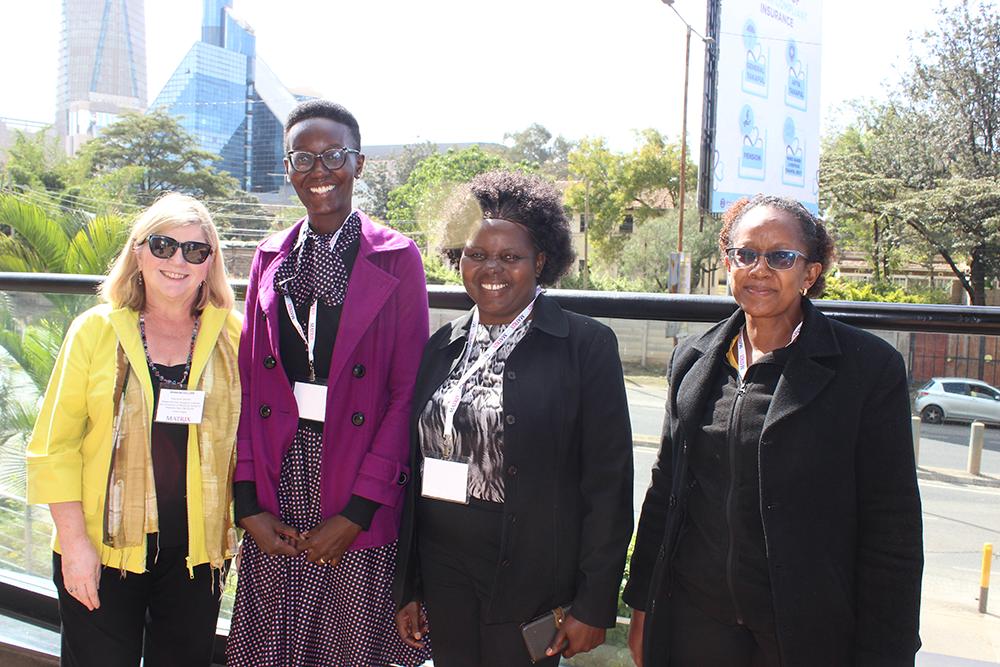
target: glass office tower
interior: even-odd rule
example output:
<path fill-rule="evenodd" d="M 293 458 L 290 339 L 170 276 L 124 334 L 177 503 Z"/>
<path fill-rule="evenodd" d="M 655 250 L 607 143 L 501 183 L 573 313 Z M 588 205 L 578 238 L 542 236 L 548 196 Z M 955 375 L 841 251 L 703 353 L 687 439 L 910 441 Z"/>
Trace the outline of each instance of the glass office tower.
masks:
<path fill-rule="evenodd" d="M 256 53 L 256 40 L 252 28 L 233 11 L 232 0 L 203 0 L 202 40 L 194 44 L 153 103 L 152 108 L 165 107 L 171 114 L 180 117 L 180 124 L 198 139 L 202 148 L 222 157 L 214 166 L 238 179 L 241 188 L 249 192 L 273 192 L 279 189 L 283 172 L 282 124 L 298 100 L 278 79 Z"/>
<path fill-rule="evenodd" d="M 147 101 L 146 56 L 143 0 L 62 0 L 62 6 L 56 104 L 56 130 L 66 141 L 67 151 L 72 154 L 85 141 L 94 137 L 100 129 L 114 121 L 119 113 L 127 109 L 144 111 Z"/>

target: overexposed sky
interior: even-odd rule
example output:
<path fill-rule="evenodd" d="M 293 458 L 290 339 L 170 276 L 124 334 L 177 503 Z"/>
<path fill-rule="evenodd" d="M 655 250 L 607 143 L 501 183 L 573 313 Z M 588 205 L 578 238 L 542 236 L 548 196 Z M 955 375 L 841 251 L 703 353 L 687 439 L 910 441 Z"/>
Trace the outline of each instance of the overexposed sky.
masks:
<path fill-rule="evenodd" d="M 605 136 L 615 150 L 632 148 L 634 129 L 654 127 L 673 137 L 681 132 L 684 49 L 684 24 L 661 0 L 508 0 L 503 3 L 433 0 L 416 3 L 397 0 L 287 0 L 234 0 L 234 9 L 255 29 L 258 53 L 289 88 L 307 87 L 348 107 L 359 119 L 365 144 L 502 142 L 504 132 L 520 131 L 535 121 L 570 139 Z M 936 25 L 938 0 L 826 0 L 823 12 L 822 102 L 825 123 L 836 122 L 832 111 L 846 99 L 883 95 L 883 82 L 896 82 L 909 54 L 908 35 Z M 0 117 L 45 121 L 54 119 L 61 0 L 4 1 L 0 21 Z M 201 0 L 146 0 L 148 90 L 150 104 L 200 34 Z M 703 48 L 696 36 L 692 41 L 688 136 L 697 144 L 701 113 Z M 700 33 L 705 31 L 705 0 L 676 0 L 675 7 Z"/>

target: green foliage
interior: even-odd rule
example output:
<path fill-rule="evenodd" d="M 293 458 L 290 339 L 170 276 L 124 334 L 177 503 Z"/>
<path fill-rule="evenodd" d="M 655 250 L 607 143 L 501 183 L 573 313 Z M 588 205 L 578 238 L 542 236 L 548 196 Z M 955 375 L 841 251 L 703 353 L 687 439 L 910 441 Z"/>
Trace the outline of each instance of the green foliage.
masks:
<path fill-rule="evenodd" d="M 941 290 L 935 290 L 923 288 L 911 288 L 906 290 L 900 285 L 889 281 L 871 282 L 854 282 L 835 277 L 828 277 L 826 283 L 825 291 L 822 299 L 833 300 L 900 303 L 949 304 L 949 298 L 947 293 Z"/>
<path fill-rule="evenodd" d="M 142 178 L 127 187 L 142 203 L 147 204 L 163 192 L 176 191 L 217 199 L 230 197 L 239 182 L 225 173 L 219 173 L 209 164 L 221 158 L 197 147 L 197 139 L 183 128 L 176 118 L 163 109 L 155 109 L 145 114 L 126 110 L 117 121 L 104 129 L 97 138 L 86 143 L 81 149 L 79 158 L 89 167 L 88 172 L 91 176 L 110 173 L 129 166 L 142 168 Z"/>
<path fill-rule="evenodd" d="M 619 265 L 621 275 L 628 277 L 642 286 L 642 292 L 668 292 L 669 255 L 677 250 L 678 211 L 669 211 L 664 214 L 649 220 L 637 228 L 626 242 Z M 698 230 L 699 216 L 694 212 L 688 211 L 685 220 L 684 238 L 686 251 L 690 253 L 692 270 L 692 289 L 697 287 L 705 273 L 718 269 L 720 262 L 717 240 L 722 221 L 709 217 L 704 218 L 702 230 Z"/>
<path fill-rule="evenodd" d="M 4 151 L 4 176 L 11 184 L 47 190 L 62 190 L 67 182 L 68 161 L 59 137 L 49 133 L 52 128 L 45 128 L 32 134 L 17 130 L 13 132 L 14 140 L 12 145 Z"/>
<path fill-rule="evenodd" d="M 424 223 L 437 219 L 440 208 L 453 192 L 454 188 L 466 183 L 474 177 L 491 170 L 510 166 L 501 158 L 487 153 L 477 145 L 458 151 L 450 149 L 444 154 L 434 153 L 424 159 L 410 174 L 406 182 L 390 193 L 387 214 L 388 219 L 397 222 L 396 227 L 400 227 L 399 222 L 417 220 Z M 401 231 L 416 231 L 409 228 Z"/>
<path fill-rule="evenodd" d="M 460 273 L 456 269 L 451 267 L 439 254 L 422 252 L 423 264 L 426 277 L 426 283 L 429 285 L 463 285 Z"/>
<path fill-rule="evenodd" d="M 628 292 L 643 292 L 648 290 L 642 282 L 622 277 L 613 277 L 602 274 L 595 274 L 592 266 L 587 287 L 588 291 Z M 558 281 L 557 288 L 583 290 L 583 274 L 580 272 L 576 274 L 567 274 Z"/>
<path fill-rule="evenodd" d="M 561 135 L 554 138 L 551 132 L 540 124 L 534 123 L 521 132 L 509 132 L 504 134 L 504 142 L 512 141 L 512 145 L 507 148 L 505 153 L 507 161 L 513 164 L 525 163 L 533 165 L 543 173 L 557 180 L 567 180 L 570 174 L 569 163 L 569 155 L 578 143 L 566 139 Z"/>
<path fill-rule="evenodd" d="M 680 150 L 679 141 L 671 141 L 653 128 L 635 132 L 638 146 L 628 153 L 615 153 L 608 148 L 606 138 L 600 137 L 583 139 L 569 157 L 571 171 L 583 181 L 575 183 L 566 190 L 566 207 L 575 212 L 585 212 L 588 198 L 591 215 L 589 238 L 600 258 L 610 265 L 620 260 L 628 237 L 618 231 L 628 210 L 638 227 L 646 220 L 660 215 L 679 201 L 679 184 Z M 697 168 L 689 158 L 685 175 L 687 193 L 694 194 L 697 180 Z"/>

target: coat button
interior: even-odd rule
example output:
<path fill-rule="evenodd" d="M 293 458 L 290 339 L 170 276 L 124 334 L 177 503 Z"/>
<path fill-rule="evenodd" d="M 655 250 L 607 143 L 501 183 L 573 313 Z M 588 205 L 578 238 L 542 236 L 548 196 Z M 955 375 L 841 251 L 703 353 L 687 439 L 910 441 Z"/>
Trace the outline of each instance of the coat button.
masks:
<path fill-rule="evenodd" d="M 268 418 L 271 413 L 271 408 L 267 405 L 262 405 L 259 410 L 259 414 L 260 414 L 262 418 Z"/>
<path fill-rule="evenodd" d="M 263 360 L 263 364 L 266 369 L 273 369 L 276 365 L 276 360 L 274 356 L 269 355 Z"/>
<path fill-rule="evenodd" d="M 507 424 L 514 424 L 516 420 L 515 416 L 510 414 L 508 414 L 505 418 Z"/>
<path fill-rule="evenodd" d="M 356 426 L 360 426 L 364 424 L 365 418 L 363 414 L 359 412 L 352 414 L 351 421 Z"/>
<path fill-rule="evenodd" d="M 673 508 L 676 504 L 676 498 L 675 494 L 671 494 L 669 498 L 669 507 Z"/>
<path fill-rule="evenodd" d="M 503 569 L 507 569 L 509 566 L 509 560 L 504 560 L 501 565 L 501 566 Z"/>
<path fill-rule="evenodd" d="M 513 371 L 507 371 L 507 379 L 514 380 L 516 379 L 516 373 Z"/>
<path fill-rule="evenodd" d="M 510 523 L 514 523 L 516 519 L 515 515 L 510 515 L 508 518 L 508 522 Z"/>
<path fill-rule="evenodd" d="M 399 476 L 397 480 L 397 485 L 401 486 L 405 486 L 408 480 L 408 475 L 404 472 L 400 472 Z"/>
<path fill-rule="evenodd" d="M 359 364 L 353 367 L 352 372 L 355 378 L 361 378 L 366 374 L 366 369 L 364 365 Z"/>
<path fill-rule="evenodd" d="M 510 466 L 508 469 L 508 473 L 511 475 L 515 475 L 517 473 L 517 469 L 516 466 Z"/>

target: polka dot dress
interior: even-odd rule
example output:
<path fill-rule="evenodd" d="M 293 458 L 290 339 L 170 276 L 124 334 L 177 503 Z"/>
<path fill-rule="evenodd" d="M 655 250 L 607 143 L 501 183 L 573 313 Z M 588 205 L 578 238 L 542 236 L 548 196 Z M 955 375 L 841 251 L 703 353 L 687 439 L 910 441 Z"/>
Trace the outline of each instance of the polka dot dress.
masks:
<path fill-rule="evenodd" d="M 422 665 L 429 657 L 429 649 L 420 652 L 401 643 L 394 622 L 395 607 L 390 595 L 397 544 L 347 552 L 338 566 L 308 563 L 304 557 L 269 556 L 261 552 L 249 534 L 243 542 L 239 566 L 239 583 L 227 651 L 228 667 L 277 667 L 298 666 L 377 667 Z M 279 485 L 281 520 L 303 531 L 321 522 L 320 468 L 322 453 L 322 434 L 301 425 L 283 461 Z"/>

